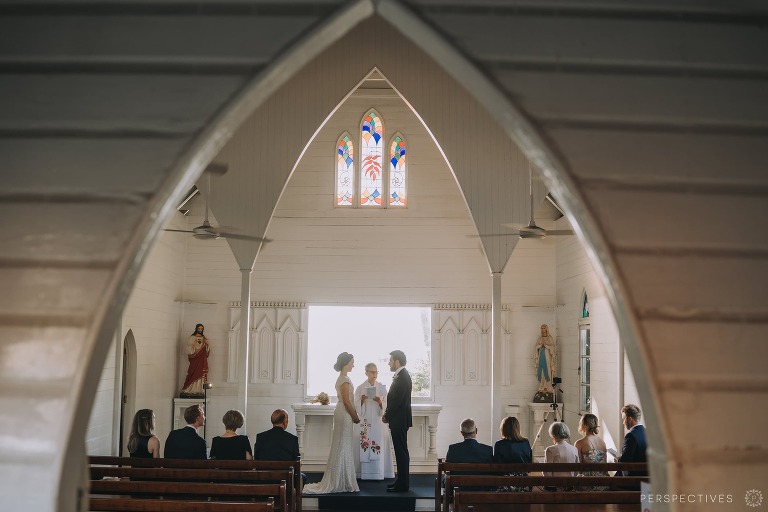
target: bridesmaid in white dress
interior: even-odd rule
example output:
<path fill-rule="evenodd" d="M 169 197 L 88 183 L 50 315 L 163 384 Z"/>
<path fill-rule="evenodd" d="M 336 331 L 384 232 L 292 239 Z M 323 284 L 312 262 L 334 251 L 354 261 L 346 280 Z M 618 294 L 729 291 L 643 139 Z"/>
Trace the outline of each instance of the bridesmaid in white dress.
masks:
<path fill-rule="evenodd" d="M 354 359 L 351 353 L 344 352 L 338 355 L 334 369 L 341 372 L 335 384 L 338 400 L 334 413 L 334 418 L 332 442 L 325 472 L 322 479 L 319 483 L 304 485 L 304 494 L 323 494 L 345 492 L 359 492 L 356 476 L 354 452 L 356 448 L 354 425 L 360 422 L 353 400 L 353 386 L 348 376 L 354 365 Z"/>

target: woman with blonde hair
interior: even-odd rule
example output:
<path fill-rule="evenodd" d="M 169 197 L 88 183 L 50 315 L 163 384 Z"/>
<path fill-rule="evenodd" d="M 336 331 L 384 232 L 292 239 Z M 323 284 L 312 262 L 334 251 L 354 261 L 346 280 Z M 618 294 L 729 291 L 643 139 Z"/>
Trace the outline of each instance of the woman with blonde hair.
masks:
<path fill-rule="evenodd" d="M 155 423 L 155 417 L 154 412 L 150 409 L 141 409 L 135 413 L 132 423 L 131 431 L 129 435 L 127 447 L 131 457 L 146 458 L 160 458 L 160 444 L 159 439 L 154 435 Z"/>
<path fill-rule="evenodd" d="M 598 418 L 594 414 L 586 413 L 580 418 L 578 430 L 583 436 L 573 444 L 578 451 L 580 462 L 585 463 L 603 463 L 607 462 L 606 451 L 607 451 L 605 442 L 598 436 L 599 428 Z M 602 471 L 583 471 L 579 474 L 586 476 L 607 476 L 609 473 Z M 589 489 L 596 490 L 603 490 L 608 488 L 595 487 Z"/>

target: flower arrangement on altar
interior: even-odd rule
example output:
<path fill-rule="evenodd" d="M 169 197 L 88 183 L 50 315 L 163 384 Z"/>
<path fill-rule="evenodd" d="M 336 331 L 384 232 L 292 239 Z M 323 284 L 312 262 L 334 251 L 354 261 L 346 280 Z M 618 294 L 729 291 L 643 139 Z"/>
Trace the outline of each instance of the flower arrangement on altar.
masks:
<path fill-rule="evenodd" d="M 310 403 L 319 403 L 322 405 L 329 405 L 330 401 L 328 394 L 324 392 L 320 392 L 315 399 L 311 400 Z"/>

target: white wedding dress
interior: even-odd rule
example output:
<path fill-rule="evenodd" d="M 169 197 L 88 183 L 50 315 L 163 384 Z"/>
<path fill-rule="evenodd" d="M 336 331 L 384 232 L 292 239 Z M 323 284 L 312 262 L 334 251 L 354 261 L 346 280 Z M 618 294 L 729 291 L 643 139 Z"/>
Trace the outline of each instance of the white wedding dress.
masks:
<path fill-rule="evenodd" d="M 321 481 L 317 483 L 305 485 L 303 489 L 304 494 L 322 494 L 346 492 L 358 492 L 359 488 L 356 479 L 354 452 L 357 448 L 355 441 L 355 426 L 341 399 L 341 385 L 349 382 L 348 393 L 349 403 L 353 403 L 353 388 L 350 378 L 340 375 L 335 384 L 338 400 L 334 413 L 334 418 L 332 438 L 332 442 L 325 472 Z"/>

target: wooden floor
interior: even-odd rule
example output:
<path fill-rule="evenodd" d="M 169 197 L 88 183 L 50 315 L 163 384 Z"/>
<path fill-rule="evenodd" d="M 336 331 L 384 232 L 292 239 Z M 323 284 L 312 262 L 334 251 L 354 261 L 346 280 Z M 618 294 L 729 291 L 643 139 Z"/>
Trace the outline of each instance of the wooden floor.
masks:
<path fill-rule="evenodd" d="M 407 512 L 434 511 L 434 488 L 435 474 L 411 474 L 411 489 L 409 493 L 399 494 L 386 493 L 386 486 L 391 480 L 375 482 L 367 481 L 358 481 L 360 493 L 343 493 L 320 496 L 316 495 L 304 495 L 304 510 L 320 510 L 352 512 Z M 599 504 L 515 504 L 513 505 L 481 505 L 474 508 L 475 512 L 507 511 L 514 512 L 637 512 L 640 507 L 636 504 L 613 505 Z M 318 482 L 321 478 L 323 473 L 309 473 L 307 482 Z"/>

